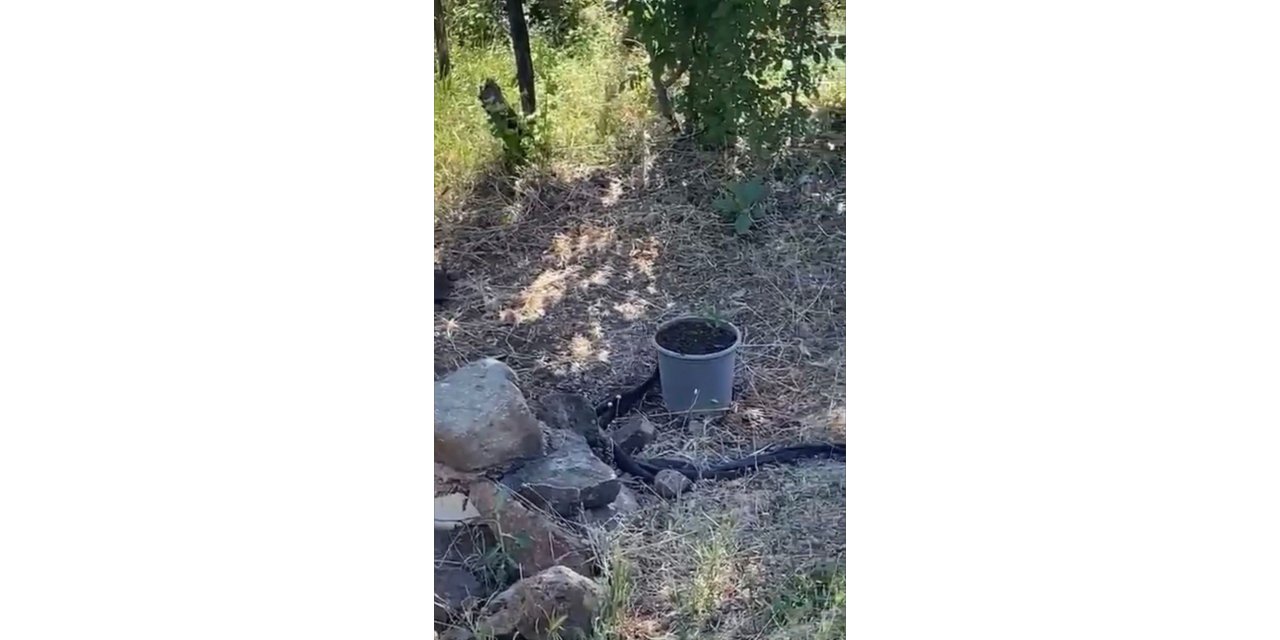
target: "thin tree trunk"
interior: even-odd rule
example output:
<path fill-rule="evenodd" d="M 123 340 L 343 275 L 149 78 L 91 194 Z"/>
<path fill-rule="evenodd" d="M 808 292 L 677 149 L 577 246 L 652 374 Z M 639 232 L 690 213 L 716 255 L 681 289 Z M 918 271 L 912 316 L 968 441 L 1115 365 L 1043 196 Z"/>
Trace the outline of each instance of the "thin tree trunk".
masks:
<path fill-rule="evenodd" d="M 524 15 L 522 0 L 506 0 L 506 5 L 511 37 L 516 63 L 517 79 L 520 92 L 523 112 L 527 115 L 534 113 L 536 109 L 536 101 L 534 81 L 534 72 L 531 55 L 527 25 Z"/>
<path fill-rule="evenodd" d="M 439 74 L 441 78 L 447 78 L 451 70 L 451 65 L 449 51 L 449 45 L 445 23 L 445 13 L 442 0 L 434 0 L 435 11 L 434 22 L 434 27 Z"/>

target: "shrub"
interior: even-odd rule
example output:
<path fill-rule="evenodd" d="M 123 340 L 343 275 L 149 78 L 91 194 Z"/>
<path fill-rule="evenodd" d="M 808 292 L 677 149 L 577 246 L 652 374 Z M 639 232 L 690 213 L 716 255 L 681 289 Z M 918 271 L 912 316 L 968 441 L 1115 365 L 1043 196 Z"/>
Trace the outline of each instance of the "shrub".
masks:
<path fill-rule="evenodd" d="M 489 47 L 500 43 L 506 46 L 509 39 L 505 15 L 504 0 L 445 0 L 446 29 L 451 42 L 456 46 L 479 48 Z"/>
<path fill-rule="evenodd" d="M 837 8 L 832 0 L 621 0 L 634 35 L 644 45 L 664 85 L 687 76 L 687 82 L 672 102 L 687 124 L 710 142 L 727 145 L 741 138 L 760 148 L 774 147 L 798 132 L 808 113 L 806 101 L 817 94 L 821 69 L 843 54 L 842 39 L 830 30 L 830 16 Z"/>

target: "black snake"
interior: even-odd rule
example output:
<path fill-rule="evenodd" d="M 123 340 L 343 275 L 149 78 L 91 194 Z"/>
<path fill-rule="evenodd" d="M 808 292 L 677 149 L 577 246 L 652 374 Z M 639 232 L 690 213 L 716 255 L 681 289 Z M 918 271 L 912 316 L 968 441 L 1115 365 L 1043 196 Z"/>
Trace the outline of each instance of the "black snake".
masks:
<path fill-rule="evenodd" d="M 762 451 L 743 458 L 707 467 L 700 467 L 687 461 L 668 458 L 633 458 L 608 436 L 603 439 L 612 444 L 612 459 L 619 469 L 649 483 L 653 482 L 658 472 L 667 469 L 675 470 L 693 481 L 704 479 L 722 479 L 736 477 L 757 469 L 762 465 L 786 463 L 809 458 L 829 456 L 843 459 L 846 445 L 839 443 L 803 444 Z M 598 424 L 602 433 L 613 420 L 629 412 L 641 403 L 646 395 L 660 382 L 660 371 L 656 366 L 650 376 L 638 385 L 595 406 Z"/>

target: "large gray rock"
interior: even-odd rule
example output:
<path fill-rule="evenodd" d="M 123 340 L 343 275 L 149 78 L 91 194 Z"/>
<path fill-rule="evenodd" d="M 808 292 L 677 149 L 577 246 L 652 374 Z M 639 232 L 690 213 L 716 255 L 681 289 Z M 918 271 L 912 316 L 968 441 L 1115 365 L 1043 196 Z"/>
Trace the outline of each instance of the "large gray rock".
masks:
<path fill-rule="evenodd" d="M 494 359 L 486 359 L 462 367 L 435 383 L 435 409 L 434 416 L 436 461 L 456 470 L 466 472 L 503 467 L 516 460 L 541 454 L 544 445 L 542 430 L 517 386 L 515 373 L 504 364 Z"/>
<path fill-rule="evenodd" d="M 481 612 L 476 628 L 480 633 L 501 636 L 519 633 L 519 637 L 531 640 L 550 640 L 555 637 L 569 640 L 591 638 L 595 620 L 605 599 L 605 591 L 599 584 L 563 566 L 555 566 L 518 582 L 491 600 Z"/>
<path fill-rule="evenodd" d="M 591 548 L 588 541 L 570 530 L 552 514 L 533 507 L 508 488 L 492 481 L 479 481 L 471 489 L 470 498 L 482 517 L 493 524 L 492 529 L 500 534 L 499 546 L 518 566 L 522 575 L 529 576 L 557 565 L 564 565 L 580 573 L 593 573 L 595 569 Z"/>
<path fill-rule="evenodd" d="M 610 430 L 610 438 L 623 450 L 630 455 L 636 453 L 655 440 L 657 433 L 656 428 L 646 416 L 640 415 L 634 415 L 627 418 L 619 425 Z"/>
<path fill-rule="evenodd" d="M 592 450 L 583 436 L 571 431 L 555 430 L 548 434 L 549 451 L 545 456 L 528 461 L 502 478 L 502 482 L 538 507 L 549 509 L 566 516 L 576 515 L 582 510 L 605 506 L 614 501 L 622 487 L 612 468 L 601 461 Z"/>

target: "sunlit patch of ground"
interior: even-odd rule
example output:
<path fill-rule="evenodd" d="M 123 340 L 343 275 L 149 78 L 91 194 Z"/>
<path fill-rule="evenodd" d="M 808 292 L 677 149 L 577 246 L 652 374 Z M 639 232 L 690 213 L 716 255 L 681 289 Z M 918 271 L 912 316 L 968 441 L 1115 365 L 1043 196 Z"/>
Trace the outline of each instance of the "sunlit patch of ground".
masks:
<path fill-rule="evenodd" d="M 556 304 L 563 298 L 571 278 L 581 269 L 577 267 L 567 267 L 569 268 L 548 270 L 542 273 L 515 298 L 515 305 L 502 311 L 502 320 L 514 324 L 520 324 L 544 317 L 549 306 Z"/>

